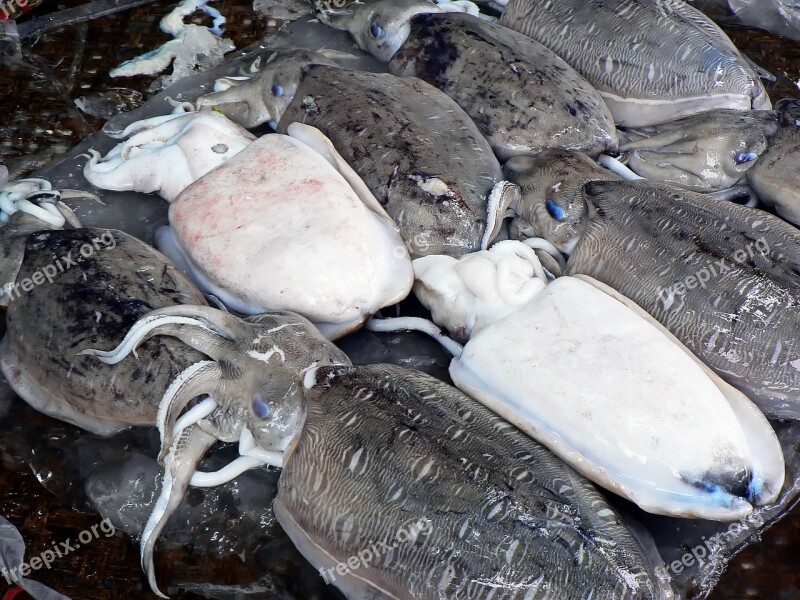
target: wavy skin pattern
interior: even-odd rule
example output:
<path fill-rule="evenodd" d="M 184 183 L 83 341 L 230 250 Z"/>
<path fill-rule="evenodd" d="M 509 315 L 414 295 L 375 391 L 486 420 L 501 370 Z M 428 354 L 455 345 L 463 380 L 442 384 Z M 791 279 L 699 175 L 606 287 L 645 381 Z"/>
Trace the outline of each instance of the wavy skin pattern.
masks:
<path fill-rule="evenodd" d="M 310 538 L 317 567 L 330 567 L 381 541 L 391 547 L 352 571 L 351 581 L 340 578 L 336 582 L 350 597 L 457 598 L 534 599 L 597 598 L 657 598 L 643 551 L 616 512 L 609 507 L 594 487 L 537 443 L 463 393 L 424 374 L 388 365 L 366 367 L 321 369 L 317 376 L 318 384 L 307 392 L 308 418 L 301 438 L 282 474 L 276 512 L 292 516 L 291 526 L 281 521 L 295 541 L 300 531 Z M 409 541 L 397 541 L 397 533 L 420 519 L 429 523 L 429 529 Z M 352 593 L 354 582 L 369 582 L 369 592 Z"/>

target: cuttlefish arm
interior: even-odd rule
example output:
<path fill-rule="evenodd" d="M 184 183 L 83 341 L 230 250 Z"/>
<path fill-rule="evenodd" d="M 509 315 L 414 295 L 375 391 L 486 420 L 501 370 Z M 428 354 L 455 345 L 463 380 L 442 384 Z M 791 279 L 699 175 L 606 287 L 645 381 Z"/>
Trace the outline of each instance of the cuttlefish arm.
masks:
<path fill-rule="evenodd" d="M 73 190 L 54 190 L 50 182 L 41 178 L 26 178 L 14 181 L 5 182 L 0 185 L 0 222 L 7 222 L 12 215 L 18 212 L 26 213 L 36 218 L 47 226 L 54 228 L 61 228 L 67 223 L 74 227 L 82 227 L 75 213 L 61 199 L 65 197 L 79 197 L 84 196 L 96 198 L 92 195 Z"/>
<path fill-rule="evenodd" d="M 160 592 L 156 581 L 153 559 L 155 544 L 169 517 L 177 508 L 184 496 L 197 465 L 204 455 L 217 441 L 215 437 L 207 433 L 196 423 L 183 430 L 176 438 L 172 447 L 166 457 L 164 474 L 160 494 L 157 500 L 143 531 L 140 548 L 141 564 L 148 577 L 148 582 L 154 593 L 163 598 L 168 597 Z"/>

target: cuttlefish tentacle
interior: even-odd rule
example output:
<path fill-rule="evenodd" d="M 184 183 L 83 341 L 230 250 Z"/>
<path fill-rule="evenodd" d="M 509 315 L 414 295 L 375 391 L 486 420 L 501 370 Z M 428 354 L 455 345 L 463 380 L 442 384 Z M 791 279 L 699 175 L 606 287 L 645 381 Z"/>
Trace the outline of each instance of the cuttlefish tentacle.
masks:
<path fill-rule="evenodd" d="M 542 261 L 542 253 L 544 253 L 555 261 L 562 272 L 566 267 L 566 259 L 562 253 L 549 241 L 543 238 L 535 237 L 530 237 L 520 241 L 527 246 L 538 252 L 537 253 L 537 257 Z"/>
<path fill-rule="evenodd" d="M 173 335 L 198 350 L 217 360 L 222 353 L 214 350 L 221 345 L 221 338 L 232 340 L 236 337 L 235 318 L 226 318 L 227 314 L 209 307 L 185 305 L 177 305 L 153 311 L 135 323 L 128 332 L 122 342 L 115 348 L 109 351 L 90 349 L 83 350 L 80 355 L 94 355 L 107 364 L 117 364 L 133 353 L 136 357 L 136 348 L 150 338 L 160 335 Z M 194 326 L 190 334 L 179 326 Z M 225 350 L 230 350 L 231 346 L 226 346 Z"/>
<path fill-rule="evenodd" d="M 173 427 L 172 434 L 172 439 L 180 433 L 185 428 L 207 417 L 213 413 L 218 406 L 217 402 L 209 395 L 180 416 Z"/>
<path fill-rule="evenodd" d="M 161 438 L 161 453 L 158 461 L 162 461 L 172 445 L 176 429 L 180 435 L 180 430 L 177 426 L 179 416 L 192 400 L 203 395 L 209 395 L 213 399 L 218 388 L 222 372 L 216 361 L 202 361 L 192 365 L 179 374 L 167 390 L 162 398 L 157 415 L 157 425 Z M 202 418 L 197 413 L 198 421 Z"/>
<path fill-rule="evenodd" d="M 619 160 L 609 155 L 601 154 L 597 160 L 598 164 L 602 166 L 626 180 L 635 181 L 645 179 L 635 173 L 626 165 Z"/>
<path fill-rule="evenodd" d="M 206 453 L 217 441 L 215 437 L 207 433 L 197 424 L 193 424 L 181 431 L 174 441 L 165 459 L 165 469 L 160 494 L 142 533 L 141 546 L 141 565 L 147 576 L 151 588 L 159 597 L 168 598 L 160 592 L 156 583 L 153 559 L 155 544 L 169 517 L 181 502 L 199 462 Z"/>
<path fill-rule="evenodd" d="M 456 357 L 460 356 L 463 350 L 463 345 L 450 338 L 435 324 L 430 320 L 418 317 L 373 318 L 368 319 L 364 326 L 365 329 L 376 332 L 390 332 L 417 331 L 428 335 L 440 343 L 442 347 Z"/>
<path fill-rule="evenodd" d="M 27 213 L 54 228 L 62 228 L 66 223 L 78 227 L 82 226 L 74 213 L 61 201 L 63 192 L 53 189 L 49 181 L 39 178 L 26 178 L 0 185 L 0 221 L 7 222 L 11 215 L 17 212 Z"/>
<path fill-rule="evenodd" d="M 211 472 L 195 471 L 190 481 L 190 485 L 194 487 L 211 487 L 223 484 L 234 479 L 246 471 L 267 465 L 279 468 L 283 468 L 284 453 L 264 450 L 256 442 L 254 437 L 247 427 L 242 426 L 238 439 L 240 456 L 217 471 Z M 201 421 L 197 424 L 205 431 L 218 437 L 218 429 L 213 420 Z"/>

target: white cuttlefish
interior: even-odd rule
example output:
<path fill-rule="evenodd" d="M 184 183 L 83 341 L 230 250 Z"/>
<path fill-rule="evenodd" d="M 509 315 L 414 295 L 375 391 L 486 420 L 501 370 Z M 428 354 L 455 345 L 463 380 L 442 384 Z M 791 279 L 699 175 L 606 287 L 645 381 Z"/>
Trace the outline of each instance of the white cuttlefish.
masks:
<path fill-rule="evenodd" d="M 442 334 L 432 323 L 419 319 L 372 319 L 367 326 L 375 330 L 420 329 L 436 335 L 455 355 L 449 370 L 455 385 L 536 439 L 589 479 L 656 514 L 726 521 L 738 519 L 779 496 L 786 472 L 778 439 L 765 417 L 746 396 L 720 379 L 645 311 L 607 286 L 585 275 L 560 277 L 548 284 L 535 252 L 523 242 L 507 241 L 456 260 L 449 257 L 430 256 L 415 260 L 416 293 L 438 322 L 468 342 L 463 347 Z"/>
<path fill-rule="evenodd" d="M 158 248 L 183 269 L 204 292 L 212 294 L 231 309 L 250 315 L 279 309 L 295 311 L 312 321 L 331 340 L 357 328 L 379 309 L 404 299 L 414 282 L 410 257 L 396 225 L 366 186 L 319 130 L 298 122 L 289 126 L 288 135 L 270 134 L 258 139 L 217 112 L 205 111 L 169 115 L 134 123 L 117 136 L 127 139 L 101 158 L 94 150 L 83 172 L 92 184 L 103 189 L 155 192 L 172 202 L 169 213 L 170 226 L 156 233 Z"/>

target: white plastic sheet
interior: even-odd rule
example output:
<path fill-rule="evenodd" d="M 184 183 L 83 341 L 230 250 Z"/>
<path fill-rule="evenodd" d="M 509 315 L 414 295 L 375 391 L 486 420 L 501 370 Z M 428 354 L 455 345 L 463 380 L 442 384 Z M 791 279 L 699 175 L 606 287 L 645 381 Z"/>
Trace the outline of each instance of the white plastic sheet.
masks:
<path fill-rule="evenodd" d="M 19 574 L 25 555 L 25 543 L 17 528 L 4 518 L 0 516 L 0 567 L 4 576 L 21 587 L 30 595 L 37 600 L 70 600 L 69 598 L 51 589 L 40 582 L 22 577 Z"/>

